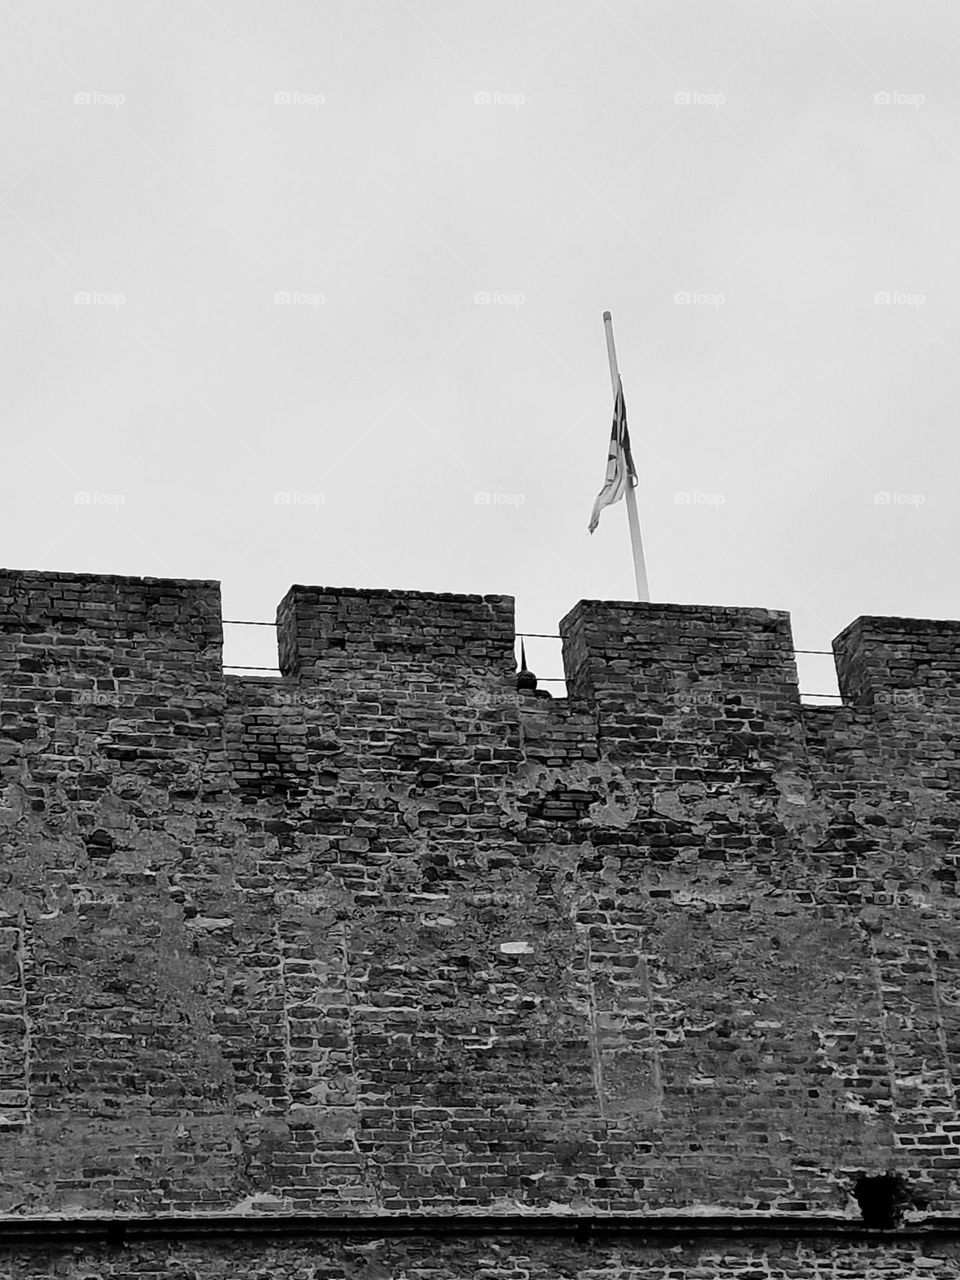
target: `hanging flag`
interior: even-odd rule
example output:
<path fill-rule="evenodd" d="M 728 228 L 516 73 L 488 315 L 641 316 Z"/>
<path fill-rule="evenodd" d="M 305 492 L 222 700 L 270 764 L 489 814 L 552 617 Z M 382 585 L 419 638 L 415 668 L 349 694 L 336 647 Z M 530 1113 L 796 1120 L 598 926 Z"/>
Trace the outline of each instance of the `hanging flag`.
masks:
<path fill-rule="evenodd" d="M 634 566 L 638 602 L 649 603 L 650 597 L 646 574 L 635 489 L 637 478 L 630 448 L 623 391 L 616 355 L 611 312 L 605 311 L 603 315 L 612 390 L 615 397 L 614 414 L 605 483 L 594 505 L 589 531 L 592 535 L 597 526 L 601 509 L 625 496 Z"/>
<path fill-rule="evenodd" d="M 605 481 L 594 505 L 588 531 L 593 533 L 598 525 L 601 509 L 622 499 L 629 483 L 631 489 L 638 482 L 630 448 L 622 383 L 618 376 L 618 381 Z"/>

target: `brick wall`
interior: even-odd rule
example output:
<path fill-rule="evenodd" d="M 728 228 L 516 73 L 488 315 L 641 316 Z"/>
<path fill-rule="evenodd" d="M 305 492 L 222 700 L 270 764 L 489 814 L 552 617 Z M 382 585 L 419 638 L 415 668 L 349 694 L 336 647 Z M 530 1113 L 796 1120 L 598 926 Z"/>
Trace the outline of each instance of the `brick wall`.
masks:
<path fill-rule="evenodd" d="M 696 1241 L 664 1240 L 575 1241 L 531 1231 L 526 1238 L 510 1235 L 434 1237 L 429 1234 L 396 1239 L 388 1236 L 250 1241 L 226 1238 L 161 1242 L 137 1239 L 117 1244 L 11 1246 L 0 1254 L 0 1280 L 213 1280 L 412 1280 L 954 1280 L 960 1271 L 960 1252 L 955 1242 L 907 1239 L 867 1242 L 812 1240 L 791 1243 L 715 1235 Z"/>
<path fill-rule="evenodd" d="M 658 1213 L 858 1216 L 856 1178 L 889 1172 L 901 1179 L 907 1220 L 957 1210 L 960 944 L 956 926 L 959 623 L 860 618 L 835 642 L 843 708 L 801 707 L 787 614 L 764 610 L 581 601 L 561 623 L 569 698 L 551 702 L 516 693 L 510 598 L 293 587 L 278 609 L 281 680 L 222 676 L 217 583 L 2 571 L 0 595 L 0 1215 L 227 1213 Z"/>

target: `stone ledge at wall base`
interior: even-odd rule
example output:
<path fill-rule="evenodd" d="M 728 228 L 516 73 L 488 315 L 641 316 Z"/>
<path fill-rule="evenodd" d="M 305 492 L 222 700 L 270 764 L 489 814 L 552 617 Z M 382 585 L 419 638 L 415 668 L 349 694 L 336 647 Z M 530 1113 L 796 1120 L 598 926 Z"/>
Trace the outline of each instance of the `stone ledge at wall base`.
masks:
<path fill-rule="evenodd" d="M 822 1240 L 900 1244 L 932 1240 L 952 1241 L 960 1250 L 960 1215 L 930 1215 L 886 1228 L 869 1227 L 860 1221 L 834 1215 L 718 1214 L 700 1208 L 681 1214 L 616 1215 L 587 1213 L 496 1215 L 453 1213 L 415 1214 L 296 1214 L 262 1210 L 239 1214 L 102 1215 L 28 1217 L 0 1215 L 0 1249 L 28 1243 L 66 1242 L 129 1245 L 142 1240 L 289 1237 L 346 1237 L 364 1239 L 419 1237 L 477 1239 L 492 1236 L 553 1237 L 584 1242 L 646 1241 L 661 1242 L 722 1238 L 733 1240 L 776 1238 L 785 1241 Z"/>
<path fill-rule="evenodd" d="M 449 1222 L 447 1231 L 397 1232 L 388 1224 L 373 1234 L 359 1221 L 352 1231 L 238 1234 L 214 1232 L 204 1239 L 185 1232 L 176 1236 L 126 1234 L 122 1230 L 107 1238 L 0 1241 L 0 1269 L 9 1280 L 151 1280 L 171 1276 L 188 1280 L 302 1280 L 306 1277 L 339 1280 L 551 1280 L 746 1280 L 892 1280 L 955 1280 L 960 1268 L 960 1244 L 954 1237 L 895 1233 L 839 1237 L 830 1234 L 774 1237 L 769 1234 L 729 1232 L 718 1222 L 715 1232 L 617 1233 L 541 1229 L 537 1219 L 525 1218 L 515 1231 L 472 1232 L 470 1223 Z"/>

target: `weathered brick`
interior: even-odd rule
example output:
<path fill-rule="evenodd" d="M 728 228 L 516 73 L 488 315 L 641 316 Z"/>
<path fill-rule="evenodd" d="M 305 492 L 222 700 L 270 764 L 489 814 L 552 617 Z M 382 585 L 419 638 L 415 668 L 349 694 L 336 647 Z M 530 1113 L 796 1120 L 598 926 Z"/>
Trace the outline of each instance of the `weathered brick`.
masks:
<path fill-rule="evenodd" d="M 898 1173 L 918 1213 L 956 1212 L 956 1087 L 960 1074 L 960 948 L 956 928 L 960 623 L 861 618 L 836 640 L 843 707 L 801 707 L 787 615 L 765 610 L 582 601 L 561 623 L 569 698 L 517 696 L 510 598 L 293 587 L 278 609 L 281 680 L 223 676 L 216 583 L 2 572 L 0 586 L 0 1127 L 11 1134 L 0 1180 L 0 1214 L 241 1212 L 264 1196 L 278 1213 L 507 1213 L 855 1215 L 858 1174 Z M 508 1241 L 486 1267 L 490 1277 L 724 1275 L 867 1274 L 854 1244 L 789 1262 L 776 1245 L 734 1245 L 722 1259 L 693 1244 L 674 1266 L 653 1244 L 582 1258 L 571 1244 L 533 1245 L 533 1260 Z M 483 1248 L 432 1242 L 433 1276 L 480 1274 Z M 177 1245 L 168 1258 L 205 1275 L 227 1274 L 227 1256 Z M 91 1275 L 147 1274 L 167 1257 L 147 1247 L 126 1272 L 103 1255 L 84 1263 Z M 395 1240 L 382 1256 L 388 1273 L 420 1275 L 411 1245 Z M 297 1274 L 304 1255 L 260 1246 L 269 1274 Z M 921 1246 L 885 1256 L 890 1275 L 914 1275 Z M 328 1274 L 357 1274 L 341 1244 L 328 1244 Z M 952 1275 L 949 1249 L 922 1273 Z M 25 1254 L 16 1274 L 43 1273 Z"/>

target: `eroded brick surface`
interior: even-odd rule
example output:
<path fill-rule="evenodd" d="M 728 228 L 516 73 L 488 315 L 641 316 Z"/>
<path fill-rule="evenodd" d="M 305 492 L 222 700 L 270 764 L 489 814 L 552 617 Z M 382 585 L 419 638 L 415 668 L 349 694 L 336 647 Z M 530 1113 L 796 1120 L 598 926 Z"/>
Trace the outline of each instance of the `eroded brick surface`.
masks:
<path fill-rule="evenodd" d="M 852 1185 L 859 1172 L 902 1175 L 914 1214 L 955 1212 L 960 1131 L 960 950 L 956 922 L 958 624 L 863 618 L 837 641 L 844 708 L 801 708 L 787 616 L 773 611 L 581 602 L 562 623 L 570 698 L 554 703 L 516 694 L 511 599 L 293 587 L 279 609 L 282 680 L 223 677 L 219 594 L 216 583 L 4 572 L 0 581 L 0 1213 L 153 1212 L 760 1212 L 858 1215 Z M 475 1250 L 467 1262 L 375 1274 L 637 1277 L 669 1275 L 668 1260 L 529 1263 L 481 1262 Z M 151 1275 L 148 1256 L 108 1262 L 103 1275 Z M 820 1275 L 819 1263 L 780 1262 L 765 1275 Z M 749 1276 L 744 1260 L 703 1274 Z M 182 1274 L 221 1275 L 211 1257 Z"/>
<path fill-rule="evenodd" d="M 786 1244 L 716 1238 L 690 1243 L 580 1243 L 532 1236 L 525 1240 L 507 1236 L 453 1240 L 424 1236 L 414 1239 L 315 1239 L 305 1242 L 135 1242 L 124 1246 L 43 1247 L 7 1250 L 0 1258 L 0 1280 L 188 1280 L 405 1280 L 954 1280 L 960 1269 L 958 1246 L 930 1241 L 865 1244 L 818 1241 Z"/>

